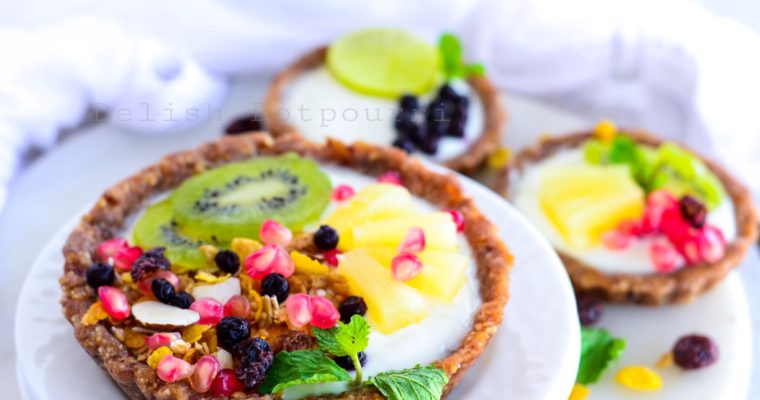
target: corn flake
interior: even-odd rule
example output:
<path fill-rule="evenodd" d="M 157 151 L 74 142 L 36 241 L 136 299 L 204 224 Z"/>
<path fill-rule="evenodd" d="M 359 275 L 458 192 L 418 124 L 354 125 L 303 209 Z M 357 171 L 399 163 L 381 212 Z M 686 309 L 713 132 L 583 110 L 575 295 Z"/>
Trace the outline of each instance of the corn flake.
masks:
<path fill-rule="evenodd" d="M 603 142 L 608 143 L 612 141 L 616 135 L 617 131 L 617 128 L 614 123 L 610 120 L 601 120 L 596 126 L 594 130 L 594 134 L 597 138 Z"/>
<path fill-rule="evenodd" d="M 328 267 L 313 259 L 297 251 L 292 251 L 290 254 L 295 266 L 295 270 L 298 272 L 309 275 L 325 275 L 329 273 L 329 267 Z"/>
<path fill-rule="evenodd" d="M 198 281 L 213 284 L 220 283 L 225 281 L 229 279 L 231 275 L 230 274 L 226 274 L 222 276 L 217 276 L 211 273 L 205 271 L 201 271 L 195 274 L 195 280 Z"/>
<path fill-rule="evenodd" d="M 213 326 L 209 325 L 194 324 L 184 329 L 182 335 L 183 340 L 189 343 L 194 343 L 198 341 L 203 337 L 203 333 L 209 330 Z"/>
<path fill-rule="evenodd" d="M 208 265 L 214 265 L 214 259 L 220 250 L 216 247 L 212 245 L 203 245 L 198 248 L 205 258 Z"/>
<path fill-rule="evenodd" d="M 156 369 L 160 361 L 167 356 L 174 355 L 170 348 L 164 346 L 157 349 L 151 353 L 150 357 L 147 358 L 147 363 L 151 368 Z"/>
<path fill-rule="evenodd" d="M 509 163 L 511 156 L 511 150 L 506 147 L 501 147 L 488 157 L 487 162 L 489 168 L 493 170 L 498 170 L 504 167 Z"/>
<path fill-rule="evenodd" d="M 590 389 L 582 384 L 575 384 L 573 387 L 571 392 L 569 396 L 569 400 L 585 400 L 590 394 Z"/>
<path fill-rule="evenodd" d="M 620 370 L 616 376 L 616 381 L 623 386 L 630 389 L 638 391 L 656 391 L 662 389 L 662 379 L 655 371 L 643 366 L 629 366 Z"/>
<path fill-rule="evenodd" d="M 666 368 L 672 365 L 674 361 L 673 360 L 673 356 L 672 352 L 667 352 L 662 355 L 655 365 L 657 368 L 662 369 Z"/>
<path fill-rule="evenodd" d="M 82 316 L 81 323 L 86 326 L 89 326 L 97 324 L 100 321 L 108 318 L 108 315 L 103 307 L 102 302 L 98 301 L 91 305 L 87 312 Z"/>
<path fill-rule="evenodd" d="M 134 331 L 131 327 L 126 327 L 124 334 L 124 345 L 130 349 L 139 349 L 145 346 L 145 341 L 146 337 L 144 334 Z"/>
<path fill-rule="evenodd" d="M 241 262 L 246 259 L 249 255 L 263 247 L 263 245 L 257 241 L 252 239 L 242 238 L 234 238 L 231 243 L 231 250 L 237 254 L 240 258 Z"/>

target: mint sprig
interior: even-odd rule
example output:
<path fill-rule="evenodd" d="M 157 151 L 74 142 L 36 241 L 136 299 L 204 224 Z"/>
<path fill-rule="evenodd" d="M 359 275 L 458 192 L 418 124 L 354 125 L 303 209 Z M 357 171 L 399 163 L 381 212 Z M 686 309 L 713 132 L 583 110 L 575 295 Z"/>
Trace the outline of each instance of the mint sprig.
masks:
<path fill-rule="evenodd" d="M 579 368 L 576 378 L 576 382 L 580 384 L 587 385 L 596 383 L 610 364 L 621 356 L 626 346 L 626 340 L 613 337 L 607 330 L 599 328 L 583 328 L 581 332 L 582 341 L 581 346 L 581 356 Z"/>
<path fill-rule="evenodd" d="M 413 368 L 397 371 L 392 371 L 381 373 L 369 379 L 369 383 L 373 385 L 386 397 L 390 400 L 439 400 L 443 392 L 443 388 L 448 382 L 448 376 L 441 370 L 432 366 L 421 367 L 421 365 Z"/>
<path fill-rule="evenodd" d="M 369 325 L 365 319 L 359 315 L 354 315 L 347 325 L 339 321 L 335 327 L 325 330 L 317 328 L 314 329 L 314 334 L 322 350 L 337 357 L 350 356 L 356 372 L 356 385 L 362 383 L 362 369 L 361 364 L 358 358 L 358 353 L 366 349 L 369 341 Z"/>
<path fill-rule="evenodd" d="M 477 63 L 469 64 L 465 63 L 462 44 L 458 38 L 453 33 L 444 33 L 439 39 L 439 51 L 441 56 L 442 66 L 444 77 L 447 81 L 458 78 L 466 78 L 473 75 L 485 75 L 485 67 L 481 64 Z"/>
<path fill-rule="evenodd" d="M 275 357 L 272 365 L 264 381 L 258 389 L 261 394 L 277 393 L 286 388 L 293 386 L 312 383 L 347 381 L 352 379 L 348 373 L 320 350 L 299 350 L 291 352 L 279 352 Z"/>

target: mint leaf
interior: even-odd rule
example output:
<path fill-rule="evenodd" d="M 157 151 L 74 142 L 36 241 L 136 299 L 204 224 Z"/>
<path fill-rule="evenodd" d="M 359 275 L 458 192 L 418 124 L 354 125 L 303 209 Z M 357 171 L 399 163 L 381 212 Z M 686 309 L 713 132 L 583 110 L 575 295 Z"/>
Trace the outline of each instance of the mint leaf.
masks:
<path fill-rule="evenodd" d="M 325 351 L 335 356 L 349 356 L 365 350 L 368 344 L 370 327 L 366 320 L 360 315 L 354 315 L 348 324 L 339 322 L 337 326 L 327 330 L 316 328 L 314 330 L 314 335 L 319 343 L 320 347 Z"/>
<path fill-rule="evenodd" d="M 587 385 L 596 383 L 602 374 L 612 362 L 619 358 L 623 352 L 626 346 L 625 340 L 613 337 L 607 330 L 599 328 L 582 328 L 581 360 L 576 378 L 576 383 Z"/>
<path fill-rule="evenodd" d="M 441 56 L 442 68 L 445 80 L 449 80 L 457 78 L 465 78 L 474 75 L 485 75 L 485 68 L 481 63 L 467 64 L 464 61 L 464 56 L 463 47 L 459 39 L 453 33 L 444 33 L 439 39 L 439 51 Z"/>
<path fill-rule="evenodd" d="M 300 350 L 292 352 L 281 352 L 276 355 L 272 365 L 264 381 L 258 389 L 261 394 L 277 393 L 286 388 L 298 385 L 312 383 L 346 381 L 352 380 L 351 376 L 320 350 Z"/>
<path fill-rule="evenodd" d="M 381 373 L 369 379 L 369 383 L 374 386 L 386 397 L 390 400 L 438 400 L 442 397 L 443 388 L 448 382 L 448 378 L 444 372 L 437 368 L 430 366 L 424 367 L 418 366 L 414 368 L 397 371 L 392 371 Z"/>

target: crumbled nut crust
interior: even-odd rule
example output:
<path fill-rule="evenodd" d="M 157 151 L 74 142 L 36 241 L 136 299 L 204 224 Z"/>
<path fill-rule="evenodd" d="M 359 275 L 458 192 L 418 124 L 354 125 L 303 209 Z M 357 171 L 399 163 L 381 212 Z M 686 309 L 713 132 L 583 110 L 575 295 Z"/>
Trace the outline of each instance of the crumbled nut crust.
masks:
<path fill-rule="evenodd" d="M 482 306 L 476 313 L 473 326 L 458 348 L 447 357 L 435 363 L 451 378 L 446 393 L 459 383 L 464 374 L 479 356 L 498 329 L 508 297 L 509 272 L 512 265 L 512 256 L 497 235 L 496 227 L 479 212 L 472 199 L 464 195 L 455 177 L 431 172 L 418 161 L 406 156 L 402 151 L 359 143 L 348 145 L 331 139 L 324 145 L 313 144 L 295 135 L 284 135 L 275 139 L 260 133 L 222 138 L 193 150 L 172 154 L 108 189 L 70 235 L 63 249 L 65 260 L 64 274 L 60 281 L 63 293 L 61 301 L 64 314 L 74 328 L 75 336 L 81 345 L 99 365 L 107 371 L 128 397 L 135 399 L 213 399 L 212 394 L 197 394 L 185 383 L 164 383 L 145 362 L 135 358 L 104 324 L 82 325 L 82 316 L 96 300 L 95 292 L 86 284 L 85 270 L 92 262 L 98 243 L 116 235 L 123 226 L 127 217 L 136 212 L 154 195 L 174 188 L 190 176 L 227 163 L 263 155 L 271 155 L 295 152 L 323 163 L 335 164 L 374 176 L 390 170 L 398 171 L 408 189 L 414 194 L 429 201 L 439 207 L 457 209 L 465 216 L 467 226 L 464 234 L 472 249 L 477 266 Z M 375 389 L 367 388 L 331 397 L 317 397 L 349 400 L 383 399 Z M 271 399 L 275 397 L 237 393 L 233 399 Z"/>
<path fill-rule="evenodd" d="M 748 248 L 758 239 L 757 214 L 752 202 L 752 198 L 748 189 L 731 176 L 727 170 L 717 163 L 700 156 L 707 166 L 721 181 L 734 204 L 737 224 L 737 237 L 727 245 L 724 257 L 715 263 L 704 263 L 689 266 L 667 274 L 654 273 L 650 274 L 612 274 L 604 273 L 566 254 L 559 252 L 576 290 L 580 292 L 591 292 L 613 303 L 634 303 L 648 305 L 657 305 L 689 302 L 719 283 L 726 275 L 745 258 Z M 526 168 L 562 150 L 579 147 L 594 135 L 590 131 L 560 136 L 543 138 L 535 146 L 522 150 L 509 165 L 500 171 L 493 188 L 500 194 L 509 197 L 510 181 L 519 180 L 520 173 Z M 639 143 L 652 146 L 660 146 L 664 141 L 644 131 L 629 131 L 625 133 Z"/>
<path fill-rule="evenodd" d="M 468 83 L 478 94 L 483 105 L 484 118 L 485 124 L 480 136 L 465 153 L 443 163 L 446 167 L 465 173 L 471 173 L 480 167 L 491 153 L 497 150 L 503 136 L 507 119 L 507 114 L 499 92 L 487 78 L 482 76 L 474 76 L 468 79 Z M 284 119 L 281 112 L 284 94 L 289 84 L 303 73 L 321 66 L 325 63 L 328 47 L 320 47 L 305 55 L 283 70 L 273 79 L 263 105 L 263 112 L 267 126 L 274 136 L 278 136 L 290 133 L 298 133 L 296 128 Z"/>

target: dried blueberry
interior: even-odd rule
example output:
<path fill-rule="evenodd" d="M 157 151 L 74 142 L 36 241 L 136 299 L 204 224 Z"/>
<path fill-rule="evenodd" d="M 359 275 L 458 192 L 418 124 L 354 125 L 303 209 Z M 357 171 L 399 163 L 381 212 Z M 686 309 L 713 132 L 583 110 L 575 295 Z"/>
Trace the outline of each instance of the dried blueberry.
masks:
<path fill-rule="evenodd" d="M 261 294 L 276 297 L 280 304 L 284 303 L 289 295 L 289 284 L 285 277 L 278 273 L 270 273 L 263 278 L 261 284 Z"/>
<path fill-rule="evenodd" d="M 313 239 L 315 246 L 321 250 L 326 250 L 324 251 L 335 249 L 339 241 L 339 235 L 337 231 L 333 228 L 327 225 L 321 225 L 318 229 L 314 234 Z"/>
<path fill-rule="evenodd" d="M 674 361 L 679 367 L 689 370 L 698 369 L 709 366 L 717 361 L 719 356 L 718 346 L 709 338 L 705 336 L 692 334 L 681 337 L 674 346 L 672 351 Z"/>
<path fill-rule="evenodd" d="M 333 360 L 342 368 L 348 371 L 353 371 L 355 368 L 352 360 L 350 356 L 345 356 L 341 357 L 338 357 Z M 361 366 L 364 367 L 367 362 L 367 355 L 363 352 L 358 352 L 357 356 Z"/>
<path fill-rule="evenodd" d="M 580 294 L 577 298 L 577 308 L 580 321 L 583 326 L 587 326 L 592 325 L 599 321 L 603 315 L 604 311 L 604 305 L 597 297 L 589 294 Z"/>
<path fill-rule="evenodd" d="M 414 111 L 418 110 L 420 105 L 418 98 L 412 95 L 407 94 L 402 96 L 399 101 L 399 106 L 402 111 Z"/>
<path fill-rule="evenodd" d="M 151 289 L 156 299 L 162 303 L 167 304 L 171 304 L 176 294 L 175 288 L 170 282 L 165 279 L 161 278 L 156 278 L 151 283 Z"/>
<path fill-rule="evenodd" d="M 458 97 L 460 97 L 459 96 L 454 89 L 450 85 L 446 84 L 445 84 L 440 87 L 438 94 L 438 97 L 442 99 L 443 100 L 452 100 Z"/>
<path fill-rule="evenodd" d="M 179 291 L 174 296 L 171 301 L 171 305 L 184 309 L 189 309 L 190 305 L 194 302 L 194 298 L 188 293 L 184 291 Z"/>
<path fill-rule="evenodd" d="M 434 136 L 426 136 L 421 142 L 417 144 L 418 148 L 423 152 L 429 155 L 433 155 L 437 153 L 438 150 L 439 138 Z"/>
<path fill-rule="evenodd" d="M 236 376 L 243 384 L 247 390 L 252 390 L 263 381 L 272 364 L 273 358 L 273 352 L 268 342 L 260 338 L 247 338 L 235 345 L 233 349 L 232 354 L 240 360 L 240 364 L 236 370 Z"/>
<path fill-rule="evenodd" d="M 415 150 L 415 146 L 413 141 L 410 139 L 406 137 L 400 137 L 396 139 L 392 142 L 393 146 L 402 150 L 406 152 L 407 153 L 411 153 Z"/>
<path fill-rule="evenodd" d="M 225 134 L 230 135 L 235 135 L 255 131 L 259 131 L 264 128 L 263 117 L 259 114 L 253 113 L 238 118 L 229 124 L 225 129 Z"/>
<path fill-rule="evenodd" d="M 227 273 L 234 274 L 239 270 L 240 265 L 240 261 L 239 257 L 235 252 L 228 250 L 220 250 L 214 258 L 215 263 L 220 270 Z"/>
<path fill-rule="evenodd" d="M 701 201 L 690 195 L 684 195 L 679 202 L 680 211 L 684 218 L 694 227 L 699 229 L 704 226 L 707 214 L 707 209 Z"/>
<path fill-rule="evenodd" d="M 131 273 L 134 282 L 138 282 L 161 270 L 168 270 L 170 266 L 170 262 L 164 255 L 165 248 L 161 247 L 154 248 L 146 252 L 135 261 L 132 267 Z"/>
<path fill-rule="evenodd" d="M 458 138 L 463 138 L 465 135 L 465 129 L 466 121 L 461 118 L 454 118 L 449 125 L 447 135 Z"/>
<path fill-rule="evenodd" d="M 247 320 L 239 317 L 232 317 L 228 316 L 221 319 L 216 328 L 218 343 L 225 349 L 232 350 L 234 346 L 245 339 L 250 338 L 250 328 Z"/>
<path fill-rule="evenodd" d="M 366 303 L 362 297 L 356 296 L 349 296 L 340 304 L 339 308 L 339 312 L 341 316 L 341 321 L 348 323 L 353 315 L 365 315 L 367 311 L 367 307 Z"/>
<path fill-rule="evenodd" d="M 394 122 L 394 128 L 398 131 L 403 133 L 407 131 L 413 125 L 416 123 L 413 121 L 414 113 L 413 111 L 402 111 L 398 113 Z"/>
<path fill-rule="evenodd" d="M 113 267 L 107 264 L 99 262 L 97 262 L 88 267 L 86 274 L 86 278 L 88 285 L 95 289 L 99 288 L 101 286 L 108 286 L 112 284 L 115 279 L 115 275 Z"/>

